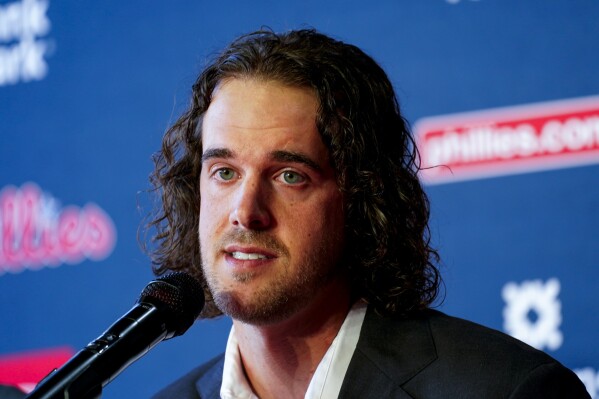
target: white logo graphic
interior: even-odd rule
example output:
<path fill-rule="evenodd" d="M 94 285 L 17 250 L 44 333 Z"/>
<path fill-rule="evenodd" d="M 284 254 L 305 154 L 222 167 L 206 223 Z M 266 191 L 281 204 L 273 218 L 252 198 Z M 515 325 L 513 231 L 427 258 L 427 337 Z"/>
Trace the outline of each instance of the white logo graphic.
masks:
<path fill-rule="evenodd" d="M 21 81 L 26 82 L 33 80 L 41 80 L 46 76 L 48 67 L 44 58 L 49 48 L 47 41 L 38 39 L 38 37 L 46 35 L 50 29 L 50 22 L 46 14 L 49 5 L 47 0 L 23 0 L 0 6 L 0 86 L 17 83 Z"/>
<path fill-rule="evenodd" d="M 599 372 L 590 367 L 579 369 L 574 370 L 578 377 L 582 381 L 591 397 L 591 398 L 595 399 L 599 398 Z"/>
<path fill-rule="evenodd" d="M 502 296 L 506 304 L 503 311 L 504 321 L 504 330 L 514 337 L 525 342 L 538 349 L 545 349 L 556 350 L 562 345 L 563 336 L 559 328 L 562 321 L 561 312 L 561 303 L 558 298 L 560 284 L 558 279 L 553 278 L 544 283 L 540 280 L 524 281 L 519 285 L 513 282 L 507 283 L 502 290 Z"/>

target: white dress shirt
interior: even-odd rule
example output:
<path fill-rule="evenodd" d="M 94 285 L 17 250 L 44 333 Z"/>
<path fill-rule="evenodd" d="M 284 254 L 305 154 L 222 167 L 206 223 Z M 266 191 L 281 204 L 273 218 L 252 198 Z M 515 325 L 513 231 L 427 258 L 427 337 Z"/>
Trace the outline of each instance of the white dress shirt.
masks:
<path fill-rule="evenodd" d="M 366 312 L 367 305 L 359 300 L 350 310 L 339 331 L 318 366 L 311 380 L 304 399 L 324 399 L 337 398 L 339 394 L 343 380 L 356 347 Z M 220 394 L 222 399 L 259 399 L 257 395 L 253 392 L 244 371 L 234 327 L 232 327 L 226 347 L 222 382 Z"/>

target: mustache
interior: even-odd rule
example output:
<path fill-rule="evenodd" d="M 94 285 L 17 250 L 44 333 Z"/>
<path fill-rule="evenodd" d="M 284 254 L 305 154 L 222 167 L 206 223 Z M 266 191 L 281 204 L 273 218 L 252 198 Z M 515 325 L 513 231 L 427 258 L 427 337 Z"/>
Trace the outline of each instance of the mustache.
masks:
<path fill-rule="evenodd" d="M 223 235 L 217 244 L 217 248 L 223 248 L 229 244 L 234 243 L 236 244 L 258 246 L 274 253 L 277 255 L 289 255 L 289 251 L 285 245 L 275 237 L 268 233 L 263 231 L 249 230 L 232 230 Z"/>

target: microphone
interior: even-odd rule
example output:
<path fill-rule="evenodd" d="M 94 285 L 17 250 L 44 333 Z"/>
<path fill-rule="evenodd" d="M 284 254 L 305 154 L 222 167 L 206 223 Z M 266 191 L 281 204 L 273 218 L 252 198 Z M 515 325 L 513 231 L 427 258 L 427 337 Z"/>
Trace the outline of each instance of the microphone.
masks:
<path fill-rule="evenodd" d="M 116 376 L 132 363 L 144 355 L 161 341 L 181 335 L 192 325 L 204 306 L 204 294 L 202 286 L 196 279 L 185 273 L 174 272 L 152 281 L 144 288 L 136 305 L 127 313 L 119 319 L 100 336 L 75 355 L 59 369 L 55 370 L 39 383 L 35 389 L 25 398 L 30 399 L 94 399 L 100 397 L 103 387 L 113 380 Z"/>

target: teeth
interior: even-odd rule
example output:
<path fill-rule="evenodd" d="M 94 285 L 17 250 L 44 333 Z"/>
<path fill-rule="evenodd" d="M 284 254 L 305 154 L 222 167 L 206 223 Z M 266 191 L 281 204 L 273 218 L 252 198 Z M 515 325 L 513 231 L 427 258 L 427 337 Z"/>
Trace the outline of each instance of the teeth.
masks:
<path fill-rule="evenodd" d="M 251 260 L 262 259 L 266 259 L 266 256 L 262 255 L 263 254 L 250 253 L 236 252 L 232 252 L 232 257 L 239 260 Z"/>

